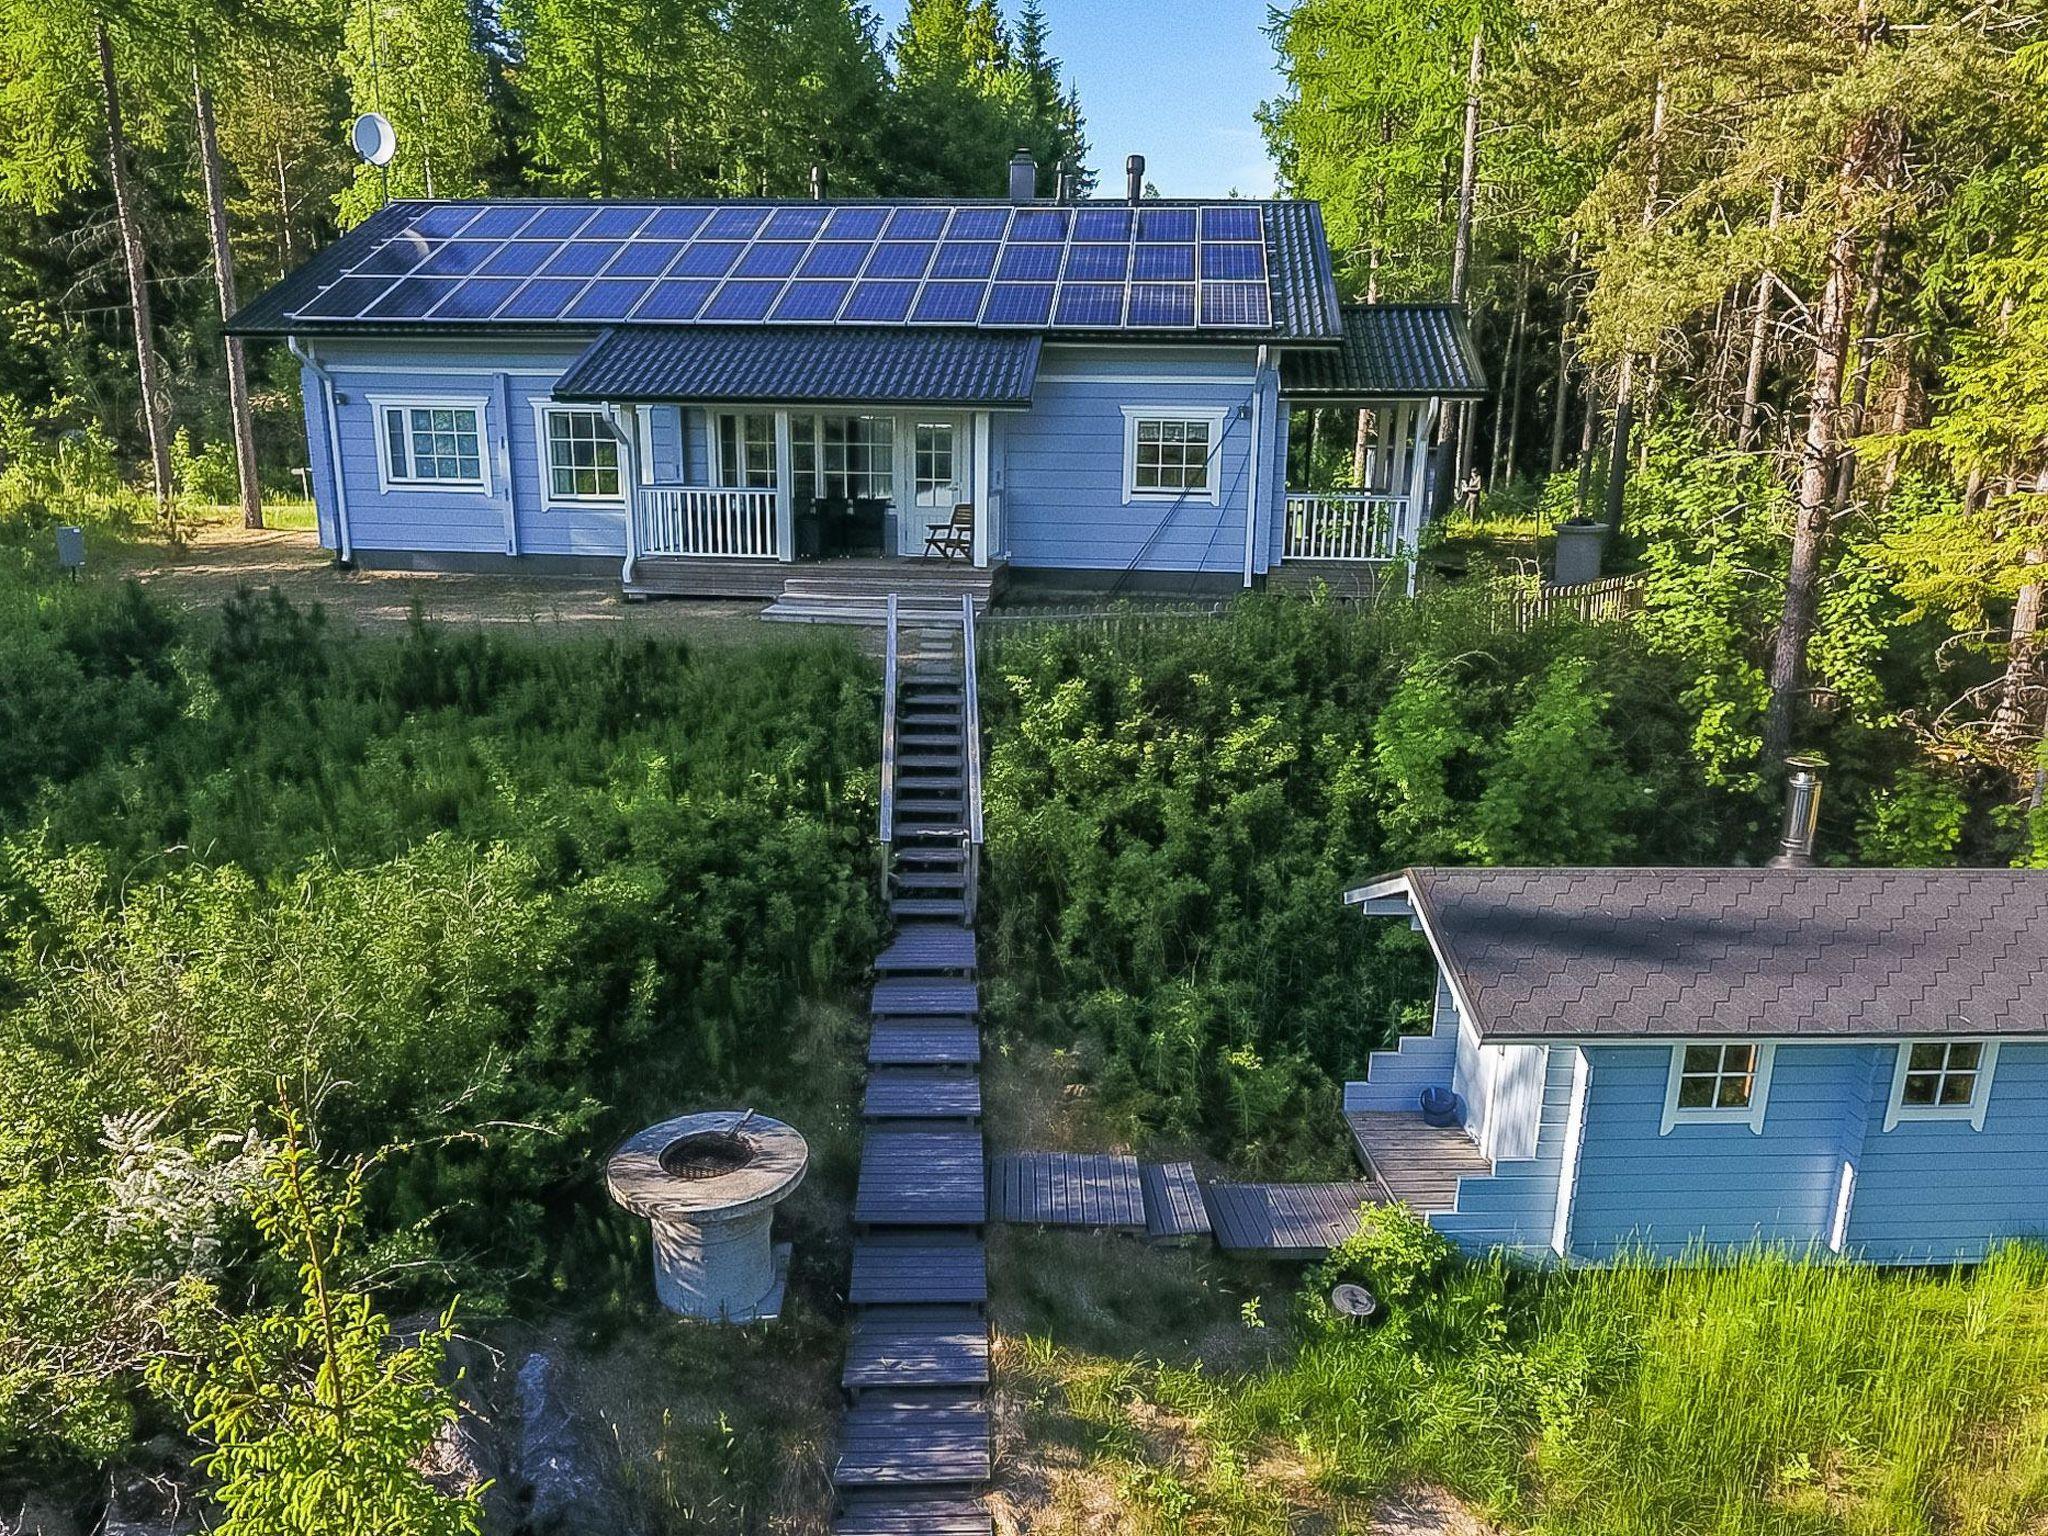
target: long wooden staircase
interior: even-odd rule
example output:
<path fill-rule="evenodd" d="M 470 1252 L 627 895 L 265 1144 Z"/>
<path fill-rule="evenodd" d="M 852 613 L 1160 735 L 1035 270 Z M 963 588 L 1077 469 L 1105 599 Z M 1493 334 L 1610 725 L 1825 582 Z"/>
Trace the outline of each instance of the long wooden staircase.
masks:
<path fill-rule="evenodd" d="M 847 1403 L 834 1475 L 837 1536 L 990 1536 L 992 1521 L 981 1495 L 991 1474 L 986 1262 L 987 1183 L 980 1084 L 980 999 L 974 924 L 982 848 L 981 745 L 975 654 L 976 596 L 963 591 L 952 604 L 884 594 L 885 666 L 880 840 L 883 892 L 895 931 L 875 963 L 864 1109 L 866 1132 L 854 1210 L 855 1241 L 848 1295 L 853 1325 L 841 1384 Z"/>

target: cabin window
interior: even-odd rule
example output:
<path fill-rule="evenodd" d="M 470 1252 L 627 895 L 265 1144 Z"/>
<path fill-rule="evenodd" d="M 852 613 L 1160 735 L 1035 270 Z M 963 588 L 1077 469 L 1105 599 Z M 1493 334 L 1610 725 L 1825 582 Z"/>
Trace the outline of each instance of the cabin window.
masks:
<path fill-rule="evenodd" d="M 773 489 L 776 479 L 775 420 L 771 412 L 721 413 L 717 418 L 717 459 L 720 485 L 729 488 Z"/>
<path fill-rule="evenodd" d="M 542 412 L 544 468 L 549 502 L 617 502 L 622 499 L 621 472 L 618 442 L 600 412 L 549 408 Z"/>
<path fill-rule="evenodd" d="M 1673 1046 L 1662 1129 L 1667 1134 L 1676 1126 L 1686 1124 L 1746 1124 L 1754 1131 L 1761 1131 L 1774 1052 L 1772 1044 L 1751 1041 L 1691 1042 Z"/>
<path fill-rule="evenodd" d="M 384 488 L 400 487 L 475 492 L 490 490 L 484 450 L 484 401 L 410 400 L 372 400 L 380 422 L 381 464 Z"/>
<path fill-rule="evenodd" d="M 1223 412 L 1190 412 L 1181 409 L 1125 407 L 1125 500 L 1162 497 L 1218 501 L 1217 449 L 1222 435 Z"/>
<path fill-rule="evenodd" d="M 1902 1121 L 1955 1120 L 1982 1127 L 1997 1051 L 1997 1043 L 1978 1040 L 1910 1041 L 1898 1047 L 1892 1091 L 1885 1124 L 1887 1131 Z"/>

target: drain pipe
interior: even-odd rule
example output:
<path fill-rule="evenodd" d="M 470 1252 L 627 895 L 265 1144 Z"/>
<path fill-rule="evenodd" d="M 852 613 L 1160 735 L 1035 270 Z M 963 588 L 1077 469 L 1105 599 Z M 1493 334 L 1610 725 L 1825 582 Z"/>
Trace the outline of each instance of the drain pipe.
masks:
<path fill-rule="evenodd" d="M 336 563 L 344 568 L 353 565 L 352 539 L 345 482 L 338 435 L 338 415 L 333 377 L 296 335 L 289 335 L 287 339 L 289 351 L 320 381 L 322 402 L 335 505 Z"/>
<path fill-rule="evenodd" d="M 630 428 L 623 419 L 620 405 L 607 401 L 600 408 L 604 420 L 620 446 L 620 457 L 622 465 L 622 488 L 625 500 L 624 553 L 621 578 L 622 586 L 631 587 L 639 555 L 640 473 L 637 427 L 639 406 L 635 406 L 635 419 Z"/>
<path fill-rule="evenodd" d="M 1253 585 L 1256 526 L 1260 508 L 1264 464 L 1263 423 L 1263 385 L 1269 361 L 1269 347 L 1262 343 L 1257 350 L 1251 408 L 1250 472 L 1248 479 L 1242 585 L 1248 589 Z"/>

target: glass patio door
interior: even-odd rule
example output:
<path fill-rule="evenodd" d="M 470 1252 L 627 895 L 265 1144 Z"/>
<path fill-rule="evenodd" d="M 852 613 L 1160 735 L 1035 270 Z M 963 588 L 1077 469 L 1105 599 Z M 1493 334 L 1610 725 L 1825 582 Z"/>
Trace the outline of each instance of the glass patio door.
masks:
<path fill-rule="evenodd" d="M 950 522 L 956 505 L 967 500 L 960 451 L 961 434 L 957 422 L 949 420 L 918 420 L 913 433 L 913 482 L 910 514 L 900 519 L 900 551 L 907 555 L 922 555 L 929 532 Z"/>

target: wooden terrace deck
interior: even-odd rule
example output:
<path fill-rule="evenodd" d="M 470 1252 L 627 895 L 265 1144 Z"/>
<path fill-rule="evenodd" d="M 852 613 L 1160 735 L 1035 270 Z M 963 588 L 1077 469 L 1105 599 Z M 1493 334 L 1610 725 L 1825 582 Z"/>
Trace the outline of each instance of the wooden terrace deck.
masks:
<path fill-rule="evenodd" d="M 1491 1176 L 1493 1165 L 1460 1127 L 1432 1127 L 1413 1111 L 1350 1111 L 1344 1115 L 1362 1164 L 1388 1203 L 1402 1202 L 1421 1215 L 1455 1210 L 1459 1178 Z"/>
<path fill-rule="evenodd" d="M 1218 1246 L 1227 1251 L 1267 1253 L 1278 1257 L 1311 1258 L 1325 1253 L 1356 1232 L 1360 1207 L 1375 1203 L 1373 1187 L 1360 1182 L 1312 1184 L 1254 1184 L 1210 1183 L 1203 1188 L 1205 1203 Z"/>

